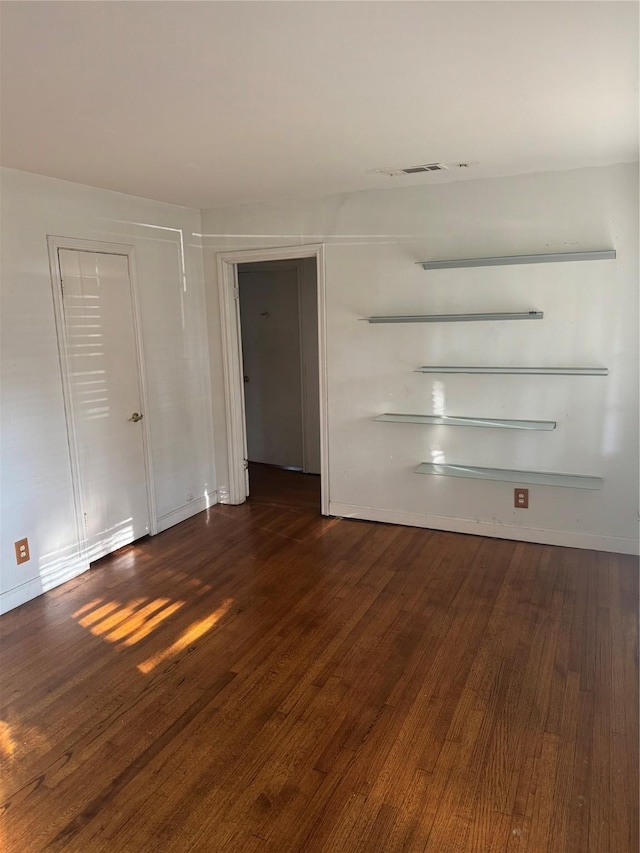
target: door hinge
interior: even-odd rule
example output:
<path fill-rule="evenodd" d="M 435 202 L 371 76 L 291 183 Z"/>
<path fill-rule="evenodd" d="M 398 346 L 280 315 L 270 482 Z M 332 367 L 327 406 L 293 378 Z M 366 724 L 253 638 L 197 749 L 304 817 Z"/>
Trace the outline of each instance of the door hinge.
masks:
<path fill-rule="evenodd" d="M 234 298 L 235 300 L 239 300 L 239 295 L 240 297 L 239 290 L 239 284 L 235 282 L 234 287 Z"/>
<path fill-rule="evenodd" d="M 245 459 L 243 460 L 244 464 L 244 469 L 247 470 L 248 468 L 248 459 Z"/>
<path fill-rule="evenodd" d="M 61 286 L 61 293 L 63 297 L 64 295 L 64 283 L 63 279 L 60 280 Z"/>

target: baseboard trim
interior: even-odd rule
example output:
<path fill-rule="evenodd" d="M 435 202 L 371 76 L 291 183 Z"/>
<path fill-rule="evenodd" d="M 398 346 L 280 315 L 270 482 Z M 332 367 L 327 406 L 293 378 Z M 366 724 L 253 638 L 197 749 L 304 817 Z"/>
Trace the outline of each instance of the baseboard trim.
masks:
<path fill-rule="evenodd" d="M 9 611 L 49 591 L 82 574 L 90 568 L 89 563 L 78 555 L 76 545 L 73 554 L 54 556 L 41 566 L 41 575 L 0 594 L 0 615 Z M 158 533 L 179 523 L 217 503 L 217 492 L 212 493 L 190 502 L 158 518 Z"/>
<path fill-rule="evenodd" d="M 55 565 L 48 569 L 43 568 L 41 575 L 0 594 L 0 615 L 22 605 L 43 594 L 77 577 L 85 572 L 90 568 L 89 563 L 76 554 L 70 556 L 68 562 Z"/>
<path fill-rule="evenodd" d="M 541 528 L 532 528 L 468 519 L 389 510 L 370 507 L 330 502 L 329 514 L 335 516 L 441 530 L 460 533 L 559 546 L 634 555 L 639 553 L 639 540 L 630 538 L 611 537 Z"/>
<path fill-rule="evenodd" d="M 157 518 L 157 532 L 159 533 L 203 511 L 217 503 L 217 492 L 213 492 L 208 495 L 189 502 Z"/>

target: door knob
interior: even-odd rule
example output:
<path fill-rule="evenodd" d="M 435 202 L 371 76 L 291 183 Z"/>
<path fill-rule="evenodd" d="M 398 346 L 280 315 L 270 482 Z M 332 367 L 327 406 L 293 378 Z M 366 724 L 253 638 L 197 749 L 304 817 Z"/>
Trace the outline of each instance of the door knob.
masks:
<path fill-rule="evenodd" d="M 140 421 L 143 417 L 143 415 L 137 412 L 134 412 L 130 418 L 129 420 L 135 423 L 136 422 Z"/>

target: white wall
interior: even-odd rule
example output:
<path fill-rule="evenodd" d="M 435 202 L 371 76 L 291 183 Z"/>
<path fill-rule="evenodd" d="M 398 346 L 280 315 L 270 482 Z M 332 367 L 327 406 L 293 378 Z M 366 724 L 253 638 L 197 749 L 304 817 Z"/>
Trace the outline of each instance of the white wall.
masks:
<path fill-rule="evenodd" d="M 203 211 L 203 223 L 214 397 L 223 398 L 215 252 L 240 249 L 326 242 L 330 513 L 564 545 L 628 552 L 638 551 L 638 165 L 620 166 L 425 187 L 400 188 L 297 201 Z M 416 475 L 417 463 L 434 460 L 475 465 L 598 475 L 605 479 L 601 492 L 530 485 L 530 509 L 513 509 L 513 484 Z M 424 272 L 416 263 L 421 260 L 611 248 L 619 251 L 615 261 Z M 372 418 L 385 411 L 429 413 L 441 410 L 448 414 L 557 420 L 555 432 L 531 432 L 375 423 Z M 412 372 L 421 364 L 604 365 L 611 370 L 607 378 L 463 376 L 426 376 Z M 546 319 L 533 322 L 371 326 L 358 318 L 379 314 L 513 311 L 543 309 Z M 213 411 L 219 484 L 227 482 L 226 439 L 223 413 Z"/>
<path fill-rule="evenodd" d="M 3 168 L 1 175 L 2 226 L 1 279 L 2 313 L 2 499 L 0 561 L 0 606 L 7 610 L 87 568 L 79 558 L 46 239 L 48 234 L 130 244 L 135 248 L 149 408 L 145 415 L 150 424 L 155 494 L 160 530 L 215 502 L 208 351 L 201 246 L 197 235 L 200 230 L 200 212 Z M 13 542 L 28 536 L 32 559 L 16 567 Z"/>

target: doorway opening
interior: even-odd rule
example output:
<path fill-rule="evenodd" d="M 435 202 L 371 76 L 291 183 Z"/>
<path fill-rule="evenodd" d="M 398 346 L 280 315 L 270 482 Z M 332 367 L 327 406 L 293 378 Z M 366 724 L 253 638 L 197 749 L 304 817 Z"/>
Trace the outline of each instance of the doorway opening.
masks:
<path fill-rule="evenodd" d="M 225 379 L 229 474 L 228 503 L 241 504 L 249 497 L 252 502 L 265 502 L 319 511 L 328 516 L 328 483 L 323 246 L 302 246 L 290 248 L 224 253 L 217 256 L 223 332 L 223 360 Z"/>
<path fill-rule="evenodd" d="M 316 264 L 313 257 L 238 264 L 237 268 L 241 333 L 249 489 L 249 500 L 320 510 L 320 441 L 317 288 Z"/>

